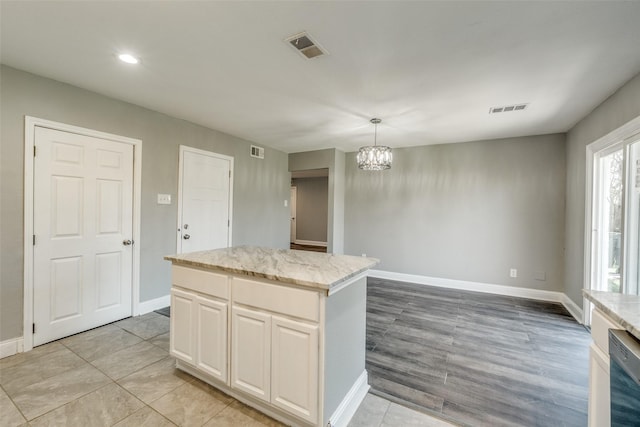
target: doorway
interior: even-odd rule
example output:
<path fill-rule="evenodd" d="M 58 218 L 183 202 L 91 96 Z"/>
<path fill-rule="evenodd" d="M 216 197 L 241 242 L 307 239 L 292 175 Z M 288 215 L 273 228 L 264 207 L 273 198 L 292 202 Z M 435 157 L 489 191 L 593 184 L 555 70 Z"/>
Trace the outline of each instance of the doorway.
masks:
<path fill-rule="evenodd" d="M 290 198 L 291 223 L 290 228 L 290 242 L 293 246 L 296 242 L 297 230 L 296 218 L 297 212 L 297 189 L 296 185 L 291 187 Z"/>
<path fill-rule="evenodd" d="M 179 167 L 178 202 L 178 221 L 177 252 L 182 253 L 227 247 L 231 245 L 232 227 L 231 220 L 232 216 L 233 158 L 216 153 L 184 146 L 180 146 Z"/>
<path fill-rule="evenodd" d="M 141 141 L 45 120 L 27 117 L 25 131 L 25 241 L 24 260 L 24 351 L 29 351 L 35 346 L 137 314 L 139 294 L 139 249 L 135 242 L 139 240 L 140 149 Z"/>
<path fill-rule="evenodd" d="M 329 188 L 328 181 L 329 169 L 315 169 L 311 170 L 297 171 L 292 172 L 291 189 L 291 232 L 290 237 L 291 249 L 325 252 L 327 251 Z"/>

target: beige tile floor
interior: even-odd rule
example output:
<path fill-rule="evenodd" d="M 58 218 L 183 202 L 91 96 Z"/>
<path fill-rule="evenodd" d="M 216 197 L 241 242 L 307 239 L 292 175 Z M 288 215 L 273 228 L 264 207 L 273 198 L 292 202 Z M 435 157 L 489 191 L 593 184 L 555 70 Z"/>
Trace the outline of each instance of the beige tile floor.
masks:
<path fill-rule="evenodd" d="M 169 354 L 169 319 L 156 313 L 134 317 L 38 347 L 31 351 L 0 360 L 0 427 L 31 426 L 115 426 L 119 427 L 203 426 L 279 426 L 282 425 L 206 384 L 176 369 L 174 360 Z M 405 426 L 422 426 L 445 427 L 450 424 L 369 394 L 350 423 L 350 427 Z"/>

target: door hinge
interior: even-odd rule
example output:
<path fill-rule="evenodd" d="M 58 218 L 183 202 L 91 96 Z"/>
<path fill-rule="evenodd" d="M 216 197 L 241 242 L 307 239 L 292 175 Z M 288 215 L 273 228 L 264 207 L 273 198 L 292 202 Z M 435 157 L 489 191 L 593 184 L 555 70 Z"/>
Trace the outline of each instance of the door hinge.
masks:
<path fill-rule="evenodd" d="M 228 220 L 228 227 L 230 227 L 230 220 Z"/>
<path fill-rule="evenodd" d="M 33 151 L 33 156 L 36 157 L 36 147 L 34 144 Z"/>
<path fill-rule="evenodd" d="M 34 247 L 36 243 L 36 237 L 37 236 L 33 235 L 33 243 Z"/>
<path fill-rule="evenodd" d="M 229 178 L 231 178 L 232 174 L 231 170 L 229 170 Z"/>
<path fill-rule="evenodd" d="M 35 323 L 33 323 L 32 326 L 32 332 L 34 335 L 36 330 L 35 326 Z"/>

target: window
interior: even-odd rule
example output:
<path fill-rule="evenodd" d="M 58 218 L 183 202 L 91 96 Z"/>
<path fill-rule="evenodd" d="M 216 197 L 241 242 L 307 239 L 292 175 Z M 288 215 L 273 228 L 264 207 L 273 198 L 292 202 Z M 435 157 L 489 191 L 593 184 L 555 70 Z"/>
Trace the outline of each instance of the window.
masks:
<path fill-rule="evenodd" d="M 594 224 L 594 246 L 596 250 L 594 258 L 594 280 L 591 289 L 615 292 L 620 292 L 621 278 L 622 228 L 623 170 L 623 150 L 620 143 L 612 147 L 596 154 L 595 169 L 595 179 L 594 206 L 596 214 Z"/>
<path fill-rule="evenodd" d="M 591 225 L 590 241 L 586 242 L 591 256 L 585 276 L 590 281 L 584 285 L 589 289 L 640 295 L 640 269 L 639 265 L 640 251 L 640 135 L 635 130 L 630 137 L 599 141 L 591 145 L 587 149 L 591 170 L 590 182 L 591 194 L 590 205 L 591 209 L 586 216 Z"/>
<path fill-rule="evenodd" d="M 640 266 L 639 268 L 640 258 L 640 135 L 627 141 L 625 145 L 626 155 L 626 161 L 625 165 L 626 175 L 625 209 L 624 222 L 624 249 L 625 259 L 623 265 L 624 276 L 622 292 L 627 294 L 640 295 Z"/>

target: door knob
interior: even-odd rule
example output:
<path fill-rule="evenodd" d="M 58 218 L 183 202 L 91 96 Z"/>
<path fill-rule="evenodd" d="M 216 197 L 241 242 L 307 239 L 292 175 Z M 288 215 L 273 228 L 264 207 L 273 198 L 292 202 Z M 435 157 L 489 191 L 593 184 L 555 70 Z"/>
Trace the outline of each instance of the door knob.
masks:
<path fill-rule="evenodd" d="M 128 246 L 133 244 L 133 241 L 131 240 L 125 240 L 121 243 L 123 243 L 123 245 Z"/>
<path fill-rule="evenodd" d="M 187 240 L 190 239 L 190 235 L 188 234 L 184 234 L 183 237 L 183 239 Z"/>

